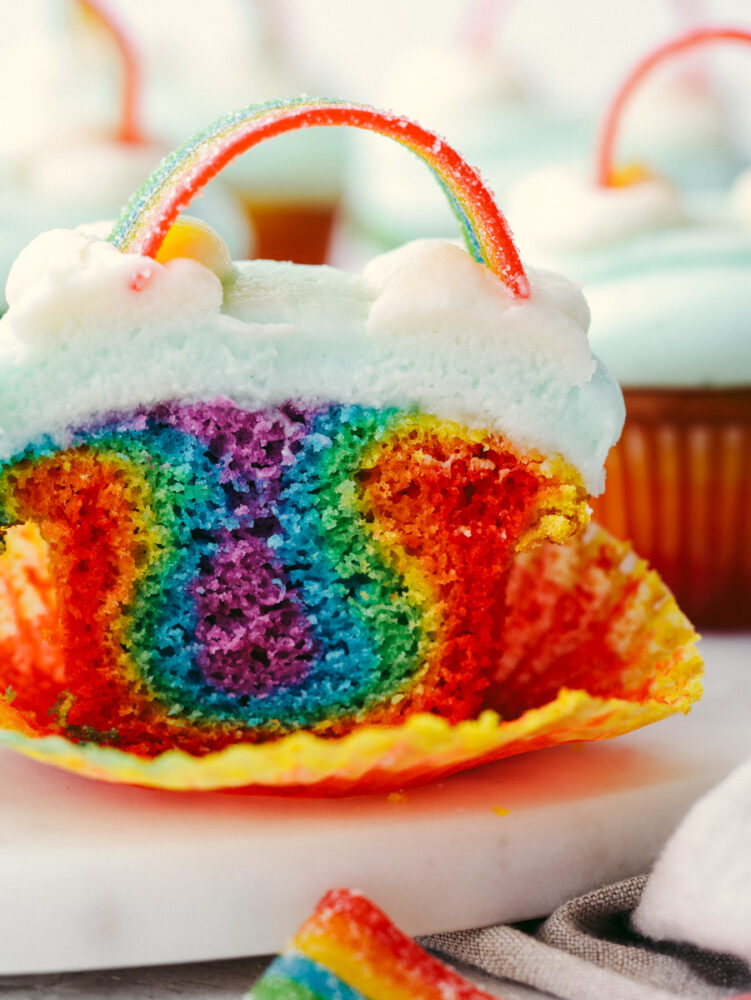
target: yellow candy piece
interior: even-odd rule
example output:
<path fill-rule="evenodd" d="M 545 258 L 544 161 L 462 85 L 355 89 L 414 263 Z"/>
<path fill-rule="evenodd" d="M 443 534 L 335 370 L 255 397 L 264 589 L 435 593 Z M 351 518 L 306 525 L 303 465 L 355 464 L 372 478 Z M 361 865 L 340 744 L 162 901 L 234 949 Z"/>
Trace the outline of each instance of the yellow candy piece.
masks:
<path fill-rule="evenodd" d="M 216 274 L 223 283 L 232 275 L 232 260 L 228 247 L 220 235 L 210 226 L 202 220 L 189 216 L 181 216 L 171 226 L 156 256 L 156 260 L 161 263 L 177 258 L 189 258 L 197 261 Z"/>
<path fill-rule="evenodd" d="M 642 164 L 638 163 L 631 163 L 620 167 L 614 168 L 611 172 L 609 182 L 610 186 L 615 187 L 624 187 L 654 179 L 656 175 Z"/>

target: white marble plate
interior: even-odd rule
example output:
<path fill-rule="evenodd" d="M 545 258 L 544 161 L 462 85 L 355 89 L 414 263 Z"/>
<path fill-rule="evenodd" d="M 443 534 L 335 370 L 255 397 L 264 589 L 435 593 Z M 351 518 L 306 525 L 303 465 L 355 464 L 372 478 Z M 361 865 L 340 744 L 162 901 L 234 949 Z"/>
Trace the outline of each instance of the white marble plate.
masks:
<path fill-rule="evenodd" d="M 688 805 L 751 751 L 747 693 L 751 685 L 751 635 L 707 638 L 701 647 L 707 664 L 706 696 L 688 717 L 677 717 L 608 743 L 567 746 L 518 756 L 397 796 L 373 795 L 333 801 L 283 799 L 222 793 L 173 793 L 101 784 L 0 750 L 0 975 L 188 962 L 274 953 L 328 889 L 337 886 L 360 887 L 406 931 L 419 934 L 539 916 L 577 893 L 647 868 Z"/>

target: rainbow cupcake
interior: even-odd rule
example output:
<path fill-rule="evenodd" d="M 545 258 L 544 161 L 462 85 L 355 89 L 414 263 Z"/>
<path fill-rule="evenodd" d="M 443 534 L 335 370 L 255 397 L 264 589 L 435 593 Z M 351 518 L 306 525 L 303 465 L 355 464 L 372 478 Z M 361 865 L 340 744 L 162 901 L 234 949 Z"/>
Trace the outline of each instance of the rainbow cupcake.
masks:
<path fill-rule="evenodd" d="M 254 107 L 223 119 L 175 153 L 126 208 L 109 242 L 83 232 L 50 232 L 32 243 L 16 262 L 8 284 L 10 310 L 0 325 L 0 522 L 6 531 L 0 561 L 0 721 L 3 741 L 42 758 L 111 779 L 174 787 L 252 786 L 335 792 L 399 786 L 532 746 L 611 735 L 688 706 L 698 694 L 698 666 L 690 628 L 660 584 L 623 547 L 595 530 L 555 554 L 588 520 L 587 498 L 602 487 L 602 465 L 623 418 L 620 391 L 586 344 L 587 308 L 578 289 L 557 275 L 522 269 L 503 219 L 474 170 L 415 123 L 353 104 L 308 101 Z M 179 207 L 230 155 L 284 129 L 315 124 L 367 127 L 412 146 L 447 186 L 469 236 L 471 254 L 449 242 L 421 241 L 375 259 L 359 274 L 272 261 L 233 262 L 218 235 L 191 220 L 174 221 Z"/>

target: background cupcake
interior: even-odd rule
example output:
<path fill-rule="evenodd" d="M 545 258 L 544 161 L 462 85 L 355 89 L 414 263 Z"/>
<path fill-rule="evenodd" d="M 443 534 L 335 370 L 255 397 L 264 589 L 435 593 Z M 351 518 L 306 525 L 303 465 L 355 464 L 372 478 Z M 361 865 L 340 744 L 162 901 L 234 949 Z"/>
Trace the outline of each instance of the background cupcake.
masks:
<path fill-rule="evenodd" d="M 338 92 L 308 45 L 298 23 L 298 11 L 290 3 L 253 0 L 196 0 L 188 6 L 178 0 L 164 0 L 159 4 L 134 0 L 119 5 L 145 46 L 149 77 L 149 114 L 159 132 L 175 145 L 183 142 L 204 125 L 227 112 L 253 103 Z M 341 129 L 286 134 L 234 162 L 222 176 L 228 187 L 235 193 L 255 234 L 254 256 L 319 264 L 326 259 L 342 193 L 347 141 Z"/>
<path fill-rule="evenodd" d="M 621 110 L 640 76 L 636 72 L 619 93 L 603 131 L 597 178 L 554 169 L 527 179 L 514 193 L 509 214 L 524 252 L 544 246 L 543 260 L 584 283 L 592 311 L 591 344 L 623 384 L 627 408 L 625 433 L 607 461 L 607 491 L 594 505 L 594 515 L 619 536 L 632 538 L 636 549 L 659 569 L 689 615 L 703 626 L 748 626 L 751 622 L 751 359 L 746 320 L 751 302 L 751 234 L 742 221 L 743 192 L 700 204 L 680 194 L 674 185 L 641 167 L 613 169 L 612 152 Z M 708 29 L 683 36 L 659 50 L 658 62 L 725 37 L 721 29 Z M 738 31 L 730 40 L 750 42 L 751 34 Z"/>
<path fill-rule="evenodd" d="M 574 161 L 587 138 L 590 125 L 585 117 L 556 107 L 539 93 L 527 70 L 511 55 L 512 49 L 503 42 L 503 26 L 512 4 L 476 1 L 467 4 L 446 39 L 424 39 L 404 48 L 391 63 L 371 96 L 378 106 L 408 108 L 415 119 L 436 122 L 436 130 L 465 153 L 472 163 L 483 164 L 483 175 L 497 196 L 504 199 L 510 185 L 527 171 L 551 160 Z M 439 191 L 424 183 L 424 168 L 402 150 L 372 141 L 372 137 L 360 134 L 353 139 L 352 167 L 347 180 L 347 214 L 356 236 L 380 248 L 389 248 L 420 235 L 451 236 L 455 225 L 453 214 Z"/>
<path fill-rule="evenodd" d="M 686 67 L 682 73 L 668 67 L 640 88 L 630 103 L 623 121 L 621 145 L 625 159 L 647 159 L 654 169 L 670 177 L 684 190 L 698 190 L 702 192 L 726 186 L 743 167 L 746 160 L 732 122 L 732 108 L 706 64 L 699 63 Z"/>
<path fill-rule="evenodd" d="M 71 227 L 115 218 L 125 202 L 161 160 L 169 148 L 153 135 L 147 118 L 139 41 L 108 5 L 93 0 L 50 4 L 31 1 L 20 9 L 4 9 L 0 23 L 5 39 L 0 72 L 0 109 L 3 125 L 0 136 L 0 281 L 3 287 L 10 265 L 25 244 L 40 232 L 57 227 Z M 194 212 L 222 229 L 234 254 L 247 255 L 253 243 L 251 230 L 227 187 L 218 182 L 197 202 Z"/>

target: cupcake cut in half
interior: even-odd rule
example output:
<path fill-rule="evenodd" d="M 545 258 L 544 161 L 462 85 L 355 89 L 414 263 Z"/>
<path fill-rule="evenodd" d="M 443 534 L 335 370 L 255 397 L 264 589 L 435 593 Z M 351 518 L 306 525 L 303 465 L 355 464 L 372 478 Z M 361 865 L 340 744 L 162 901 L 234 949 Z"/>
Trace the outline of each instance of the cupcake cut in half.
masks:
<path fill-rule="evenodd" d="M 328 794 L 398 787 L 532 747 L 614 735 L 689 706 L 700 692 L 693 632 L 660 582 L 619 543 L 595 529 L 583 535 L 588 495 L 602 487 L 602 464 L 623 420 L 621 393 L 586 344 L 587 307 L 578 289 L 556 274 L 522 270 L 501 216 L 471 170 L 434 136 L 414 124 L 360 106 L 322 101 L 267 105 L 233 115 L 174 155 L 127 208 L 109 243 L 85 232 L 54 232 L 38 238 L 18 259 L 8 284 L 10 310 L 0 325 L 0 517 L 6 543 L 0 561 L 0 739 L 34 756 L 99 777 L 173 788 L 243 787 Z M 217 234 L 188 220 L 169 228 L 202 156 L 208 177 L 233 140 L 237 151 L 260 133 L 301 123 L 368 127 L 410 143 L 446 184 L 467 230 L 471 253 L 444 241 L 420 241 L 373 260 L 361 274 L 272 261 L 232 263 Z"/>

